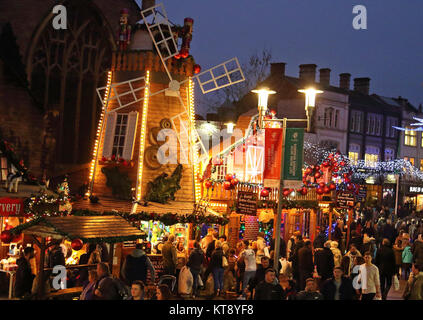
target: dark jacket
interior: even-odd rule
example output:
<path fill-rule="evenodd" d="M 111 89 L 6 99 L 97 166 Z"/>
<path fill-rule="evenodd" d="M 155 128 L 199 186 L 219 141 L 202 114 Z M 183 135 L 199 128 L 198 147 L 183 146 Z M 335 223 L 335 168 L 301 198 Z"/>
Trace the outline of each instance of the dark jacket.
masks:
<path fill-rule="evenodd" d="M 165 269 L 166 268 L 174 269 L 176 268 L 177 260 L 177 255 L 175 246 L 170 242 L 168 240 L 162 247 L 163 264 Z"/>
<path fill-rule="evenodd" d="M 53 247 L 49 253 L 48 260 L 48 264 L 49 268 L 54 268 L 54 266 L 59 265 L 65 266 L 65 259 L 62 249 L 58 244 L 57 246 Z"/>
<path fill-rule="evenodd" d="M 350 279 L 346 277 L 342 277 L 341 284 L 339 290 L 339 299 L 342 300 L 353 300 L 354 296 L 354 289 L 352 283 Z M 324 300 L 335 300 L 335 298 L 336 288 L 333 277 L 324 282 L 322 289 L 322 293 L 324 297 Z"/>
<path fill-rule="evenodd" d="M 413 258 L 415 263 L 421 265 L 423 265 L 423 242 L 421 241 L 415 241 L 413 245 Z"/>
<path fill-rule="evenodd" d="M 310 247 L 305 247 L 305 246 L 298 250 L 298 258 L 299 270 L 304 272 L 311 273 L 313 272 L 314 268 L 312 251 Z"/>
<path fill-rule="evenodd" d="M 204 261 L 204 252 L 199 248 L 195 248 L 190 254 L 187 264 L 188 267 L 195 271 L 200 271 L 202 265 Z"/>
<path fill-rule="evenodd" d="M 223 256 L 223 252 L 222 248 L 216 248 L 218 249 L 214 250 L 211 256 L 210 264 L 210 268 L 212 269 L 219 268 L 223 268 L 222 264 Z"/>
<path fill-rule="evenodd" d="M 316 248 L 323 248 L 324 244 L 326 240 L 325 233 L 321 232 L 320 232 L 314 240 L 313 243 L 313 247 Z"/>
<path fill-rule="evenodd" d="M 309 301 L 316 300 L 324 300 L 323 295 L 319 292 L 315 291 L 313 292 L 309 292 L 304 290 L 304 291 L 299 292 L 296 297 L 296 300 L 311 300 Z"/>
<path fill-rule="evenodd" d="M 255 288 L 259 283 L 265 280 L 265 271 L 269 268 L 263 268 L 262 264 L 261 266 L 260 264 L 257 268 L 256 272 L 251 284 L 251 288 Z"/>
<path fill-rule="evenodd" d="M 254 300 L 281 300 L 282 298 L 282 287 L 278 284 L 268 283 L 265 281 L 261 281 L 257 286 L 255 291 Z"/>
<path fill-rule="evenodd" d="M 328 248 L 324 247 L 326 248 L 316 250 L 314 256 L 314 264 L 316 265 L 318 274 L 320 275 L 322 280 L 325 280 L 331 277 L 332 277 L 334 265 L 334 257 L 332 251 Z"/>
<path fill-rule="evenodd" d="M 122 267 L 122 274 L 124 278 L 130 286 L 135 280 L 142 280 L 145 284 L 147 277 L 147 270 L 150 270 L 152 280 L 154 281 L 155 271 L 150 260 L 144 251 L 140 249 L 134 249 L 132 253 L 127 256 L 124 263 Z"/>
<path fill-rule="evenodd" d="M 379 273 L 382 274 L 387 274 L 385 275 L 391 276 L 395 274 L 395 267 L 396 265 L 395 254 L 392 248 L 391 248 L 387 246 L 383 245 L 377 250 L 375 262 L 376 265 L 379 269 Z"/>
<path fill-rule="evenodd" d="M 206 256 L 207 258 L 211 258 L 213 251 L 214 253 L 215 248 L 215 244 L 216 240 L 212 240 L 214 241 L 211 241 L 208 245 L 206 249 Z"/>
<path fill-rule="evenodd" d="M 97 296 L 95 296 L 94 300 L 119 300 L 120 298 L 117 286 L 113 279 L 109 276 L 104 276 L 98 280 L 95 286 L 94 293 L 96 288 L 97 289 L 101 292 L 102 296 L 101 297 Z"/>
<path fill-rule="evenodd" d="M 394 226 L 390 225 L 391 224 L 386 224 L 383 228 L 382 233 L 382 237 L 385 238 L 389 239 L 390 243 L 392 244 L 394 243 L 397 236 L 397 232 Z"/>
<path fill-rule="evenodd" d="M 25 295 L 26 294 L 30 294 L 31 292 L 34 276 L 31 271 L 31 267 L 29 262 L 24 257 L 20 257 L 17 261 L 18 268 L 17 269 L 15 277 L 15 296 L 17 297 L 21 297 Z"/>
<path fill-rule="evenodd" d="M 304 241 L 301 240 L 296 243 L 294 243 L 293 254 L 292 253 L 289 259 L 292 263 L 292 267 L 294 275 L 299 273 L 299 265 L 298 261 L 299 257 L 298 256 L 298 252 L 304 245 Z"/>
<path fill-rule="evenodd" d="M 354 244 L 356 247 L 359 252 L 360 250 L 360 253 L 364 253 L 364 251 L 362 251 L 362 247 L 363 243 L 362 241 L 362 237 L 356 236 L 354 237 L 352 237 L 350 241 L 350 244 Z"/>
<path fill-rule="evenodd" d="M 290 288 L 284 289 L 282 287 L 282 300 L 295 300 L 296 292 L 295 286 L 296 286 L 294 281 L 293 280 L 289 280 Z"/>

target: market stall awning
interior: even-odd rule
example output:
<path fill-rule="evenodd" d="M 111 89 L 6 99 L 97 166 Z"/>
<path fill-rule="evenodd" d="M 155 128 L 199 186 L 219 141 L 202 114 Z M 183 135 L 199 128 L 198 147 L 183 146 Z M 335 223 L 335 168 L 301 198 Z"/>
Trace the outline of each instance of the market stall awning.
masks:
<path fill-rule="evenodd" d="M 145 237 L 145 233 L 133 226 L 126 220 L 120 216 L 112 215 L 107 215 L 103 216 L 73 216 L 51 217 L 41 217 L 15 228 L 17 230 L 11 229 L 11 232 L 19 231 L 31 235 L 45 237 L 51 237 L 57 239 L 66 238 L 70 240 L 78 238 L 85 242 L 106 242 L 111 243 L 134 240 Z"/>

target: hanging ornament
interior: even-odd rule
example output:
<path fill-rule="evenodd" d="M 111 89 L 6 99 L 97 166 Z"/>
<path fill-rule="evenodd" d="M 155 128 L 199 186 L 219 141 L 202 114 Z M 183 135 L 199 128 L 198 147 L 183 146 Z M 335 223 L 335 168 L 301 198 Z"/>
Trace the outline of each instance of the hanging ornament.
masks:
<path fill-rule="evenodd" d="M 6 243 L 6 244 L 11 242 L 13 240 L 13 236 L 9 230 L 3 230 L 5 231 L 1 232 L 0 237 L 1 242 Z"/>
<path fill-rule="evenodd" d="M 226 190 L 228 190 L 232 189 L 232 186 L 230 182 L 229 181 L 225 181 L 223 184 L 223 188 Z"/>
<path fill-rule="evenodd" d="M 348 191 L 352 191 L 354 188 L 353 184 L 348 183 L 347 185 L 347 189 Z"/>
<path fill-rule="evenodd" d="M 239 180 L 235 178 L 230 181 L 231 183 L 231 185 L 236 186 L 239 182 Z"/>
<path fill-rule="evenodd" d="M 347 177 L 345 179 L 344 177 L 344 182 L 348 184 L 349 183 L 351 182 L 351 179 Z"/>
<path fill-rule="evenodd" d="M 270 192 L 269 189 L 265 188 L 261 190 L 260 195 L 262 197 L 268 197 Z"/>
<path fill-rule="evenodd" d="M 336 166 L 334 167 L 333 167 L 332 171 L 334 172 L 338 172 L 339 170 L 340 169 Z"/>
<path fill-rule="evenodd" d="M 321 170 L 320 169 L 320 166 L 318 165 L 317 165 L 313 168 L 317 171 Z"/>
<path fill-rule="evenodd" d="M 312 169 L 308 167 L 305 171 L 305 175 L 310 175 L 312 173 Z"/>
<path fill-rule="evenodd" d="M 324 186 L 324 187 L 323 189 L 324 193 L 329 193 L 330 192 L 330 188 L 328 186 Z"/>
<path fill-rule="evenodd" d="M 83 241 L 80 239 L 73 239 L 71 243 L 71 246 L 73 250 L 78 251 L 82 249 L 83 245 Z"/>
<path fill-rule="evenodd" d="M 306 195 L 308 191 L 306 187 L 303 187 L 301 190 L 301 194 L 304 195 Z"/>
<path fill-rule="evenodd" d="M 324 193 L 323 189 L 319 187 L 320 188 L 316 188 L 316 193 L 320 195 Z"/>
<path fill-rule="evenodd" d="M 324 182 L 320 182 L 319 185 L 320 188 L 324 188 L 325 187 L 325 183 Z"/>
<path fill-rule="evenodd" d="M 211 180 L 210 180 L 206 180 L 205 182 L 205 186 L 208 190 L 213 184 Z"/>
<path fill-rule="evenodd" d="M 339 164 L 339 166 L 344 167 L 345 166 L 345 162 L 343 161 L 342 160 Z"/>
<path fill-rule="evenodd" d="M 330 166 L 330 165 L 328 161 L 324 161 L 322 164 L 322 166 L 326 168 Z"/>
<path fill-rule="evenodd" d="M 329 186 L 329 189 L 332 191 L 336 189 L 336 185 L 333 183 L 332 182 Z"/>
<path fill-rule="evenodd" d="M 285 189 L 287 188 L 283 189 L 283 196 L 287 197 L 290 193 L 289 189 Z"/>
<path fill-rule="evenodd" d="M 194 73 L 197 74 L 201 72 L 201 66 L 197 64 L 195 64 L 194 67 Z"/>
<path fill-rule="evenodd" d="M 232 180 L 233 178 L 234 180 L 234 175 L 232 174 L 226 174 L 225 176 L 225 180 L 231 182 Z"/>
<path fill-rule="evenodd" d="M 320 172 L 316 172 L 314 175 L 315 178 L 317 179 L 321 177 L 321 176 Z"/>

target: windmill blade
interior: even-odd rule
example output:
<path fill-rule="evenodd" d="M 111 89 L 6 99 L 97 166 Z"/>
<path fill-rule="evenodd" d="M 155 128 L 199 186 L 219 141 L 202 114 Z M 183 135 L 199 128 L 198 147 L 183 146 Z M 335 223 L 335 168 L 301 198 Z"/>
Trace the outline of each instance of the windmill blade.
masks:
<path fill-rule="evenodd" d="M 415 128 L 416 129 L 408 128 L 404 128 L 393 126 L 392 127 L 394 128 L 401 131 L 423 131 L 423 127 Z"/>
<path fill-rule="evenodd" d="M 411 126 L 423 126 L 423 123 L 413 123 L 411 124 L 409 125 Z"/>
<path fill-rule="evenodd" d="M 179 51 L 164 7 L 162 3 L 141 11 L 142 17 L 159 56 L 171 81 L 172 79 L 171 75 L 166 65 L 166 61 L 179 53 Z M 147 17 L 151 17 L 152 23 L 147 22 Z"/>
<path fill-rule="evenodd" d="M 107 87 L 100 87 L 96 89 L 101 102 L 102 102 L 103 106 L 108 104 L 111 101 L 116 100 L 120 106 L 112 111 L 116 111 L 140 101 L 144 99 L 144 90 L 147 86 L 144 75 L 143 77 L 140 77 L 125 81 L 111 84 L 109 88 L 110 94 L 108 98 L 103 101 L 102 96 Z"/>
<path fill-rule="evenodd" d="M 423 119 L 421 118 L 413 117 L 413 119 L 420 122 L 421 124 L 422 126 L 423 124 Z"/>
<path fill-rule="evenodd" d="M 240 65 L 238 59 L 235 57 L 214 67 L 209 69 L 192 77 L 196 78 L 203 93 L 204 94 L 229 86 L 245 81 L 245 78 Z"/>

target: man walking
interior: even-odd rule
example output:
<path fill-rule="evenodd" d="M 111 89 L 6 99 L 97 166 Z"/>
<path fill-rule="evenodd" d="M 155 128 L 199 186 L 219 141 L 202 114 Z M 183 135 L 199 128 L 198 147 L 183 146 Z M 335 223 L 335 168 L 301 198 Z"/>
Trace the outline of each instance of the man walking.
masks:
<path fill-rule="evenodd" d="M 423 266 L 421 265 L 413 264 L 412 269 L 412 273 L 409 278 L 404 292 L 403 297 L 406 300 L 423 300 Z"/>
<path fill-rule="evenodd" d="M 322 248 L 317 248 L 314 255 L 314 263 L 316 267 L 318 273 L 322 282 L 326 281 L 328 279 L 332 276 L 334 267 L 334 259 L 333 254 L 330 248 L 331 244 L 331 240 L 324 242 L 324 247 Z"/>
<path fill-rule="evenodd" d="M 353 300 L 354 294 L 354 289 L 352 285 L 352 281 L 348 278 L 343 276 L 343 271 L 341 267 L 336 267 L 333 272 L 333 278 L 327 279 L 323 285 L 322 293 L 325 300 Z"/>
<path fill-rule="evenodd" d="M 130 287 L 135 280 L 140 280 L 144 283 L 146 283 L 147 275 L 147 270 L 150 270 L 151 279 L 153 283 L 155 279 L 155 271 L 153 266 L 149 258 L 146 254 L 142 249 L 142 244 L 136 244 L 136 246 L 132 253 L 127 256 L 124 263 L 122 267 L 121 274 L 123 278 Z"/>
<path fill-rule="evenodd" d="M 15 289 L 15 297 L 22 297 L 28 294 L 31 294 L 32 285 L 35 277 L 32 273 L 31 270 L 30 260 L 35 256 L 33 247 L 26 247 L 24 250 L 24 256 L 18 259 L 17 262 L 18 267 L 16 272 Z"/>
<path fill-rule="evenodd" d="M 300 248 L 298 252 L 298 258 L 300 289 L 304 289 L 306 284 L 306 279 L 312 277 L 314 268 L 313 261 L 313 256 L 311 246 L 311 241 L 307 239 L 304 243 L 304 247 Z"/>
<path fill-rule="evenodd" d="M 384 238 L 381 247 L 377 250 L 376 257 L 376 262 L 375 260 L 376 265 L 379 269 L 381 287 L 382 299 L 386 300 L 388 294 L 392 283 L 392 278 L 395 273 L 395 264 L 396 266 L 395 254 L 393 250 L 390 246 L 390 241 L 386 238 Z"/>
<path fill-rule="evenodd" d="M 361 279 L 362 291 L 362 295 L 361 300 L 372 300 L 376 297 L 381 299 L 380 281 L 379 274 L 379 270 L 372 262 L 372 256 L 370 252 L 366 251 L 364 255 L 365 264 L 360 266 Z"/>
<path fill-rule="evenodd" d="M 254 300 L 282 300 L 282 288 L 279 283 L 275 283 L 276 275 L 274 270 L 270 268 L 266 270 L 265 276 L 265 280 L 258 284 L 255 290 Z"/>
<path fill-rule="evenodd" d="M 166 242 L 162 247 L 163 264 L 164 268 L 164 275 L 170 275 L 175 276 L 177 260 L 177 255 L 175 246 L 173 244 L 175 237 L 172 233 Z"/>

